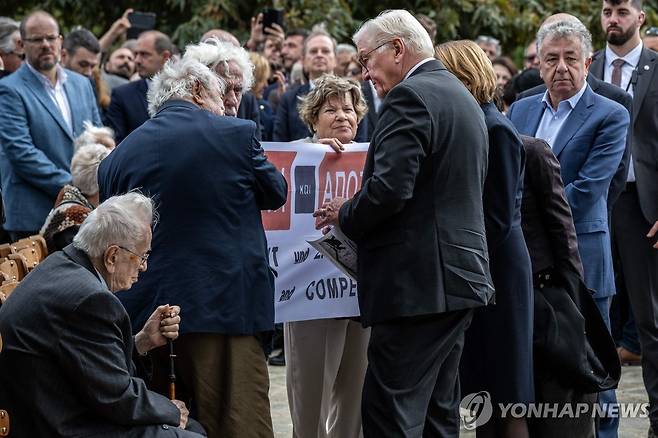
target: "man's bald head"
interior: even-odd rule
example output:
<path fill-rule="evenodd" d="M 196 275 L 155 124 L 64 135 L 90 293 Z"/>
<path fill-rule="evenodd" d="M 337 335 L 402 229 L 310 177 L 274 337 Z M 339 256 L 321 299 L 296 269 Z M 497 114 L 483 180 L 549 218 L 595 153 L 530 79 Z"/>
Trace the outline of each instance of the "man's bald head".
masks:
<path fill-rule="evenodd" d="M 59 32 L 59 27 L 57 22 L 53 16 L 47 12 L 42 10 L 39 10 L 32 12 L 22 19 L 19 26 L 19 30 L 22 40 L 27 36 L 27 29 L 28 25 L 30 25 L 32 21 L 49 21 L 53 23 L 57 29 L 58 34 Z"/>
<path fill-rule="evenodd" d="M 233 45 L 237 47 L 241 47 L 238 39 L 232 34 L 226 31 L 219 29 L 212 29 L 203 34 L 201 39 L 201 43 L 213 37 L 220 41 L 228 43 Z"/>
<path fill-rule="evenodd" d="M 542 23 L 540 27 L 541 28 L 545 27 L 553 23 L 559 22 L 561 21 L 566 22 L 570 22 L 582 24 L 582 23 L 578 18 L 573 15 L 565 13 L 556 13 L 546 18 Z"/>

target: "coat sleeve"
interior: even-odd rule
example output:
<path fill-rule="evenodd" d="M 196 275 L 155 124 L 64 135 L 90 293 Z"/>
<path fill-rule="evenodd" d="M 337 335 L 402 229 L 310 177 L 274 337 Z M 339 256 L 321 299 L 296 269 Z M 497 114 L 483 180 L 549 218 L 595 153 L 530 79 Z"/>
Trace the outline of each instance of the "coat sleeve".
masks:
<path fill-rule="evenodd" d="M 419 96 L 410 88 L 401 84 L 390 91 L 382 108 L 378 124 L 380 130 L 376 142 L 372 144 L 373 173 L 363 184 L 361 190 L 340 208 L 340 227 L 347 236 L 353 239 L 357 239 L 403 209 L 407 201 L 412 198 L 416 180 L 421 164 L 427 153 L 422 146 L 430 144 L 431 122 L 429 110 Z"/>
<path fill-rule="evenodd" d="M 529 186 L 524 190 L 532 190 L 538 204 L 538 209 L 542 212 L 541 219 L 546 230 L 551 247 L 555 264 L 558 271 L 566 269 L 583 275 L 583 268 L 578 249 L 577 237 L 569 204 L 566 197 L 560 171 L 560 163 L 544 140 L 534 139 L 540 143 L 536 147 L 528 148 L 526 157 Z"/>
<path fill-rule="evenodd" d="M 618 168 L 624 152 L 629 122 L 629 113 L 624 109 L 620 108 L 615 111 L 611 111 L 600 124 L 594 138 L 587 157 L 576 178 L 565 187 L 565 192 L 572 210 L 573 219 L 576 224 L 585 217 L 599 198 L 607 195 L 611 180 Z"/>
<path fill-rule="evenodd" d="M 252 138 L 250 150 L 253 173 L 255 180 L 255 189 L 257 202 L 261 210 L 275 210 L 284 205 L 287 199 L 288 188 L 287 183 L 284 177 L 281 173 L 272 163 L 268 161 L 263 149 L 259 142 L 254 135 Z"/>
<path fill-rule="evenodd" d="M 34 144 L 30 131 L 27 112 L 24 104 L 17 91 L 0 83 L 0 120 L 2 120 L 2 126 L 0 130 L 0 143 L 8 159 L 17 175 L 31 185 L 48 194 L 51 198 L 55 198 L 63 186 L 71 182 L 71 176 L 68 171 L 57 166 Z"/>
<path fill-rule="evenodd" d="M 489 139 L 488 170 L 484 188 L 483 200 L 485 216 L 485 224 L 489 249 L 493 249 L 508 237 L 512 226 L 516 211 L 516 200 L 521 182 L 524 159 L 524 153 L 521 139 L 511 127 L 502 123 L 495 123 L 489 130 Z"/>
<path fill-rule="evenodd" d="M 127 316 L 116 298 L 106 290 L 88 294 L 62 322 L 58 345 L 59 361 L 70 382 L 75 382 L 75 386 L 72 390 L 78 392 L 82 398 L 97 414 L 116 424 L 127 425 L 159 424 L 164 423 L 177 427 L 180 422 L 180 414 L 177 408 L 166 398 L 147 389 L 144 381 L 131 375 L 132 363 L 131 364 L 132 345 L 127 345 L 125 341 L 133 338 L 130 333 L 124 333 L 121 323 Z"/>

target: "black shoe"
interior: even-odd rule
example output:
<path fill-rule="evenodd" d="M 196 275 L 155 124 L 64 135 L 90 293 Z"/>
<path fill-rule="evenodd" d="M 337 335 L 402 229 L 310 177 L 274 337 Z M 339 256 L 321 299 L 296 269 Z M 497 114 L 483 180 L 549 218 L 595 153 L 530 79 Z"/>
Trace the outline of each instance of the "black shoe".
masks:
<path fill-rule="evenodd" d="M 285 355 L 284 350 L 281 350 L 277 355 L 271 356 L 270 356 L 268 360 L 268 364 L 272 366 L 285 366 L 286 364 L 285 359 Z"/>

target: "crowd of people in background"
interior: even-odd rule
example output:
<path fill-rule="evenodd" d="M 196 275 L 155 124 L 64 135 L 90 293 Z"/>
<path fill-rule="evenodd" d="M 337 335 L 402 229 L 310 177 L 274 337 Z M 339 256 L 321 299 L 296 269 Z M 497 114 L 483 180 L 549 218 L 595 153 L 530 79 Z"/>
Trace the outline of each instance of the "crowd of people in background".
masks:
<path fill-rule="evenodd" d="M 128 40 L 130 9 L 100 37 L 80 26 L 64 34 L 51 13 L 39 10 L 22 17 L 0 17 L 0 183 L 4 213 L 2 244 L 41 234 L 51 254 L 7 298 L 0 298 L 0 408 L 16 409 L 14 436 L 69 436 L 92 433 L 127 436 L 273 437 L 267 365 L 285 365 L 294 437 L 458 437 L 460 397 L 486 390 L 493 404 L 493 420 L 476 428 L 477 437 L 617 437 L 619 425 L 615 391 L 622 364 L 640 365 L 649 400 L 650 438 L 658 436 L 658 251 L 654 248 L 658 208 L 658 23 L 646 23 L 641 0 L 601 0 L 601 28 L 588 28 L 567 10 L 545 17 L 518 65 L 495 36 L 482 35 L 472 40 L 436 41 L 436 23 L 428 16 L 395 9 L 365 22 L 349 41 L 339 43 L 321 23 L 309 29 L 287 29 L 277 23 L 265 28 L 262 12 L 252 17 L 249 38 L 242 43 L 229 29 L 208 29 L 187 47 L 177 47 L 169 35 L 151 28 Z M 370 143 L 361 190 L 351 199 L 335 198 L 315 211 L 318 229 L 336 225 L 359 244 L 359 320 L 335 319 L 290 322 L 274 327 L 273 282 L 260 212 L 284 205 L 289 183 L 264 154 L 260 141 L 325 144 L 340 155 L 353 143 Z M 499 403 L 600 404 L 599 417 L 535 419 L 504 417 Z M 169 351 L 165 342 L 178 338 L 178 399 L 167 402 Z M 606 47 L 592 48 L 592 34 L 605 33 Z M 54 313 L 47 323 L 24 325 L 41 317 L 39 312 Z M 48 295 L 50 284 L 73 292 Z M 59 330 L 65 340 L 51 339 L 48 330 Z M 97 290 L 116 292 L 112 299 L 96 295 Z M 150 349 L 151 368 L 139 364 Z M 60 385 L 67 380 L 83 379 L 65 390 Z M 59 407 L 50 399 L 68 391 Z M 51 376 L 34 378 L 24 367 Z M 40 357 L 33 366 L 24 356 Z"/>

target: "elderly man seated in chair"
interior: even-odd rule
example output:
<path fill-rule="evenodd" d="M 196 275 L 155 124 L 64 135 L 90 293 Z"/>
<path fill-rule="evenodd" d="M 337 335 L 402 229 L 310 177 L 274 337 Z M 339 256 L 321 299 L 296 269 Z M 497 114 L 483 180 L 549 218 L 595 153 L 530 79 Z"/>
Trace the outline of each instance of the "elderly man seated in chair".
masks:
<path fill-rule="evenodd" d="M 0 331 L 4 344 L 0 359 L 0 403 L 12 416 L 12 437 L 201 437 L 191 429 L 204 433 L 199 424 L 188 418 L 188 411 L 183 402 L 166 398 L 147 389 L 145 382 L 134 376 L 133 354 L 143 355 L 177 337 L 180 319 L 178 306 L 166 304 L 156 308 L 142 329 L 133 337 L 129 317 L 114 292 L 130 289 L 147 266 L 147 258 L 150 251 L 154 211 L 152 199 L 131 191 L 127 194 L 110 198 L 89 214 L 71 244 L 47 258 L 24 279 L 0 309 Z"/>

